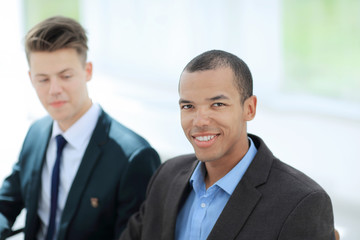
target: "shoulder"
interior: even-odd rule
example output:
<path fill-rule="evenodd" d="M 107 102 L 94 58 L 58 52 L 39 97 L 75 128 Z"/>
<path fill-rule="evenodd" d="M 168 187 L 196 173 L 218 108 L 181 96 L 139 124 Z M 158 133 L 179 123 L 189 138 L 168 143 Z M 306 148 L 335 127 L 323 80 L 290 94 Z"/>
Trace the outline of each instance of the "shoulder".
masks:
<path fill-rule="evenodd" d="M 256 146 L 258 151 L 244 176 L 245 184 L 249 187 L 254 187 L 261 198 L 253 212 L 252 219 L 257 222 L 264 221 L 264 225 L 270 225 L 277 236 L 280 230 L 285 237 L 280 239 L 293 239 L 293 235 L 289 233 L 310 233 L 309 229 L 318 227 L 319 223 L 331 226 L 332 222 L 332 206 L 330 197 L 322 187 L 314 180 L 299 170 L 292 167 L 275 157 L 260 138 L 253 135 L 250 135 Z M 267 219 L 263 219 L 264 211 L 267 215 Z M 300 239 L 309 239 L 309 236 L 305 236 Z"/>
<path fill-rule="evenodd" d="M 195 155 L 196 154 L 188 154 L 184 155 L 181 155 L 167 160 L 162 163 L 154 175 L 154 179 L 158 179 L 156 180 L 165 183 L 169 180 L 173 181 L 174 180 L 178 179 L 179 176 L 190 176 L 195 168 L 198 161 Z"/>
<path fill-rule="evenodd" d="M 181 192 L 181 190 L 186 187 L 191 175 L 195 168 L 198 161 L 193 153 L 187 155 L 183 155 L 169 159 L 162 163 L 151 178 L 148 189 L 148 195 L 152 197 L 158 198 L 158 194 L 162 195 L 168 193 L 168 191 L 172 189 L 176 186 L 183 186 L 179 188 Z"/>
<path fill-rule="evenodd" d="M 147 146 L 149 146 L 149 143 L 141 136 L 139 134 L 128 128 L 114 119 L 112 119 L 109 134 L 110 137 L 118 142 L 122 141 L 121 142 L 121 144 L 124 144 L 124 142 L 128 143 L 132 145 Z"/>
<path fill-rule="evenodd" d="M 311 178 L 299 170 L 292 167 L 281 161 L 277 159 L 275 159 L 273 163 L 272 170 L 272 171 L 270 175 L 271 180 L 280 183 L 286 184 L 290 187 L 294 187 L 299 190 L 310 193 L 311 192 L 325 192 L 323 188 L 315 181 Z"/>
<path fill-rule="evenodd" d="M 103 112 L 99 118 L 99 122 L 101 122 L 97 124 L 102 124 L 108 133 L 108 141 L 114 145 L 121 148 L 124 153 L 128 157 L 132 155 L 137 154 L 143 151 L 155 151 L 145 139 L 141 136 L 132 130 L 128 128 L 107 114 L 107 113 Z"/>
<path fill-rule="evenodd" d="M 42 118 L 38 120 L 37 120 L 30 125 L 23 144 L 26 145 L 26 143 L 29 143 L 30 145 L 34 145 L 38 142 L 42 142 L 42 141 L 44 137 L 48 138 L 51 132 L 51 130 L 53 122 L 52 118 L 50 116 L 46 116 Z"/>
<path fill-rule="evenodd" d="M 46 116 L 39 119 L 32 123 L 29 129 L 28 133 L 36 132 L 40 132 L 47 131 L 52 128 L 51 127 L 53 123 L 53 119 L 49 116 Z"/>
<path fill-rule="evenodd" d="M 53 121 L 50 116 L 46 116 L 36 121 L 30 126 L 22 145 L 22 147 L 19 156 L 19 160 L 23 163 L 27 163 L 32 166 L 39 158 L 41 161 L 42 154 L 46 149 L 48 140 L 51 134 L 51 132 Z"/>
<path fill-rule="evenodd" d="M 263 200 L 259 203 L 260 209 L 281 209 L 281 214 L 278 211 L 278 215 L 285 214 L 285 215 L 293 210 L 305 199 L 311 196 L 310 200 L 314 197 L 318 197 L 329 203 L 329 197 L 325 190 L 314 180 L 299 170 L 292 167 L 276 158 L 260 137 L 249 135 L 252 139 L 258 150 L 253 160 L 243 178 L 241 182 L 250 187 L 254 187 L 262 196 Z M 309 203 L 316 204 L 316 201 L 309 201 Z"/>
<path fill-rule="evenodd" d="M 177 156 L 167 160 L 162 164 L 164 169 L 166 170 L 175 169 L 178 171 L 185 170 L 191 170 L 198 161 L 195 155 L 196 154 L 185 154 L 187 155 L 183 155 Z"/>
<path fill-rule="evenodd" d="M 249 135 L 252 139 L 257 147 L 258 151 L 249 170 L 252 171 L 251 180 L 255 182 L 254 179 L 258 182 L 267 182 L 267 185 L 272 185 L 277 188 L 282 189 L 295 189 L 299 192 L 324 191 L 321 186 L 308 176 L 299 170 L 283 162 L 274 156 L 262 139 L 254 135 Z M 259 178 L 263 178 L 260 181 Z"/>

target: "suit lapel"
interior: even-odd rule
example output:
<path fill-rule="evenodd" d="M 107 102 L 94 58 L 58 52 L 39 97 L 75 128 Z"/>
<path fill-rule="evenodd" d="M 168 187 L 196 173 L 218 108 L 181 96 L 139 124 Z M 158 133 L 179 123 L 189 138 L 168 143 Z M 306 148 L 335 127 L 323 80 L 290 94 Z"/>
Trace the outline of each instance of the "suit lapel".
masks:
<path fill-rule="evenodd" d="M 85 152 L 77 173 L 70 189 L 63 212 L 59 228 L 59 235 L 58 239 L 65 239 L 65 232 L 74 215 L 82 197 L 84 191 L 87 186 L 88 181 L 102 151 L 102 146 L 107 142 L 111 119 L 106 113 L 102 111 L 97 124 L 94 131 L 87 148 Z"/>
<path fill-rule="evenodd" d="M 256 206 L 262 195 L 253 187 L 246 183 L 246 181 L 241 180 L 239 184 L 231 196 L 223 211 L 219 217 L 215 225 L 208 238 L 209 240 L 224 239 L 235 239 L 241 229 L 250 215 L 252 211 Z"/>
<path fill-rule="evenodd" d="M 163 221 L 163 226 L 167 226 L 163 230 L 161 239 L 163 240 L 174 239 L 175 234 L 176 222 L 178 212 L 184 203 L 190 192 L 191 188 L 189 184 L 189 180 L 195 168 L 198 161 L 194 161 L 188 168 L 181 171 L 174 177 L 172 183 L 170 183 L 171 188 L 167 194 L 165 205 L 164 209 L 165 209 Z"/>
<path fill-rule="evenodd" d="M 261 198 L 261 194 L 257 189 L 258 186 L 264 184 L 267 180 L 273 160 L 273 155 L 262 140 L 253 135 L 249 135 L 257 147 L 258 151 L 251 164 L 235 189 L 224 209 L 218 219 L 209 235 L 208 240 L 227 239 L 231 240 L 236 238 L 254 209 Z"/>
<path fill-rule="evenodd" d="M 26 235 L 35 237 L 38 227 L 37 213 L 39 200 L 39 196 L 41 189 L 41 184 L 42 168 L 45 158 L 47 148 L 52 129 L 52 122 L 51 118 L 46 118 L 41 125 L 41 129 L 35 132 L 37 136 L 30 136 L 32 137 L 30 145 L 33 150 L 34 154 L 31 160 L 34 166 L 32 170 L 28 200 L 27 213 L 26 220 L 27 224 Z"/>

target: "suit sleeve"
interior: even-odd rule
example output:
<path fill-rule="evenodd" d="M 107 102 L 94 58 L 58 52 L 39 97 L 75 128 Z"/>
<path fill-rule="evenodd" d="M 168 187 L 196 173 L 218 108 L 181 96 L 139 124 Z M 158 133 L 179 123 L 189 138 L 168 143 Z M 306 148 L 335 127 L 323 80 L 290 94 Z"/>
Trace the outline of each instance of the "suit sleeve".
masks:
<path fill-rule="evenodd" d="M 146 189 L 148 185 L 150 179 L 153 174 L 160 165 L 160 159 L 157 153 L 154 149 L 148 147 L 140 150 L 134 153 L 131 157 L 126 173 L 123 178 L 118 194 L 119 194 L 118 198 L 119 200 L 117 212 L 118 217 L 115 228 L 115 236 L 119 237 L 122 231 L 125 229 L 127 222 L 131 215 L 138 211 L 142 202 L 144 201 L 146 193 Z"/>
<path fill-rule="evenodd" d="M 23 202 L 22 198 L 20 182 L 19 177 L 20 165 L 18 162 L 13 168 L 11 175 L 7 177 L 4 181 L 0 190 L 0 239 L 5 239 L 11 232 L 11 228 L 15 221 L 17 217 L 23 208 Z"/>
<path fill-rule="evenodd" d="M 279 236 L 279 240 L 284 240 L 288 239 L 297 240 L 303 239 L 312 240 L 330 240 L 335 239 L 334 228 L 333 213 L 331 201 L 329 197 L 326 193 L 322 191 L 323 192 L 313 192 L 308 195 L 302 199 L 289 215 L 283 226 Z"/>
<path fill-rule="evenodd" d="M 138 240 L 142 239 L 143 222 L 146 214 L 147 203 L 146 199 L 142 204 L 139 211 L 132 215 L 128 222 L 127 226 L 124 231 L 123 231 L 119 240 Z M 166 163 L 166 162 L 159 167 L 155 173 L 151 178 L 148 185 L 146 193 L 146 197 L 149 197 L 153 183 L 157 177 L 160 172 L 162 168 Z"/>

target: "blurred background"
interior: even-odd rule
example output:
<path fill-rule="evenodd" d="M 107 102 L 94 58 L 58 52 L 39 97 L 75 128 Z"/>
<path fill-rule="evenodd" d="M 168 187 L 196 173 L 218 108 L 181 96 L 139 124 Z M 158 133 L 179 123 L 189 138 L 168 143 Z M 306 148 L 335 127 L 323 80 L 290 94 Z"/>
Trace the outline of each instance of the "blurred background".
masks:
<path fill-rule="evenodd" d="M 159 152 L 163 161 L 176 155 L 193 152 L 181 129 L 178 103 L 177 84 L 182 68 L 196 55 L 211 49 L 220 49 L 234 53 L 245 61 L 249 66 L 254 78 L 254 92 L 258 99 L 257 117 L 248 124 L 248 131 L 262 137 L 275 155 L 283 161 L 299 169 L 317 181 L 329 193 L 333 203 L 336 227 L 340 232 L 342 240 L 360 239 L 360 121 L 360 0 L 251 0 L 236 0 L 220 1 L 216 0 L 180 1 L 155 0 L 151 1 L 141 0 L 126 1 L 122 0 L 66 0 L 60 1 L 38 0 L 0 0 L 0 101 L 2 110 L 0 126 L 0 181 L 11 172 L 12 165 L 16 162 L 26 132 L 32 122 L 46 114 L 36 96 L 27 74 L 28 68 L 24 52 L 24 35 L 37 22 L 54 15 L 64 15 L 78 20 L 87 29 L 90 49 L 89 59 L 94 64 L 94 76 L 89 85 L 90 96 L 111 115 L 146 138 Z M 23 212 L 16 223 L 17 228 L 24 224 Z M 18 235 L 12 239 L 23 239 Z"/>

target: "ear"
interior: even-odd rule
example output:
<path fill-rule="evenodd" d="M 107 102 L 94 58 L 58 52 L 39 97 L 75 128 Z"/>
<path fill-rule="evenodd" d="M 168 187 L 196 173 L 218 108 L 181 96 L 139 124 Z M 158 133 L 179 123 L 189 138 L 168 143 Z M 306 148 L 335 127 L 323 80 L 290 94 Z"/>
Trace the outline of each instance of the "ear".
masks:
<path fill-rule="evenodd" d="M 245 100 L 244 105 L 244 115 L 245 121 L 250 121 L 254 118 L 256 114 L 257 98 L 257 97 L 253 95 L 254 96 L 252 96 Z"/>
<path fill-rule="evenodd" d="M 90 81 L 92 77 L 92 73 L 93 69 L 92 62 L 87 62 L 85 66 L 86 76 L 86 81 Z"/>
<path fill-rule="evenodd" d="M 32 85 L 34 85 L 33 81 L 32 80 L 31 71 L 29 70 L 28 72 L 29 78 L 31 82 Z"/>

